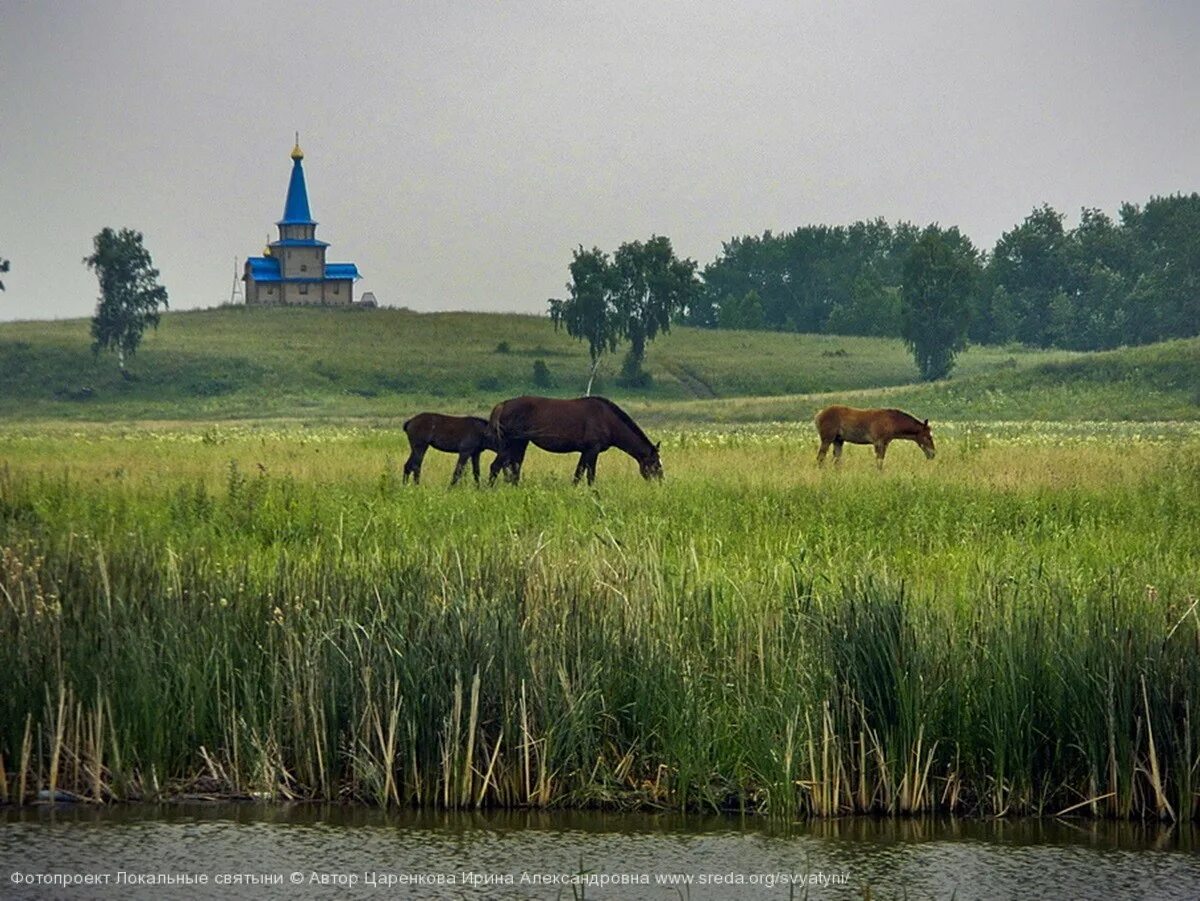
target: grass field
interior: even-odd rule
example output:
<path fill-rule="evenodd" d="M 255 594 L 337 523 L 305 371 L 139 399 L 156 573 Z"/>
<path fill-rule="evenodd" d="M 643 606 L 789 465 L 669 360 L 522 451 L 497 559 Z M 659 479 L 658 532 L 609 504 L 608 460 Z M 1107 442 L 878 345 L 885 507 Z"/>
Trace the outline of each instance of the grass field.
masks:
<path fill-rule="evenodd" d="M 8 419 L 89 421 L 287 419 L 306 421 L 374 420 L 393 423 L 423 409 L 485 414 L 497 400 L 527 392 L 571 397 L 583 392 L 588 364 L 585 348 L 540 317 L 457 313 L 417 314 L 400 310 L 228 309 L 166 314 L 158 332 L 150 332 L 131 365 L 133 380 L 121 380 L 113 358 L 92 356 L 87 321 L 0 323 L 0 415 Z M 911 356 L 898 340 L 677 328 L 650 345 L 646 365 L 654 381 L 648 389 L 628 390 L 612 382 L 621 356 L 605 361 L 598 389 L 659 424 L 809 421 L 815 408 L 830 400 L 906 406 L 934 419 L 1153 420 L 1200 418 L 1200 338 L 1094 355 L 992 347 L 972 348 L 960 356 L 952 380 L 920 386 Z M 543 360 L 554 384 L 541 388 L 534 383 L 533 365 Z"/>
<path fill-rule="evenodd" d="M 570 396 L 583 393 L 588 365 L 585 347 L 539 317 L 454 313 L 421 315 L 398 310 L 231 309 L 167 314 L 158 330 L 150 332 L 131 364 L 134 380 L 122 381 L 112 356 L 92 357 L 87 321 L 0 323 L 0 415 L 30 419 L 223 419 L 281 417 L 324 420 L 351 417 L 404 418 L 423 408 L 459 408 L 463 412 L 486 412 L 498 399 L 532 391 Z M 630 392 L 611 382 L 621 356 L 605 361 L 599 389 L 619 398 L 659 404 L 678 400 L 790 395 L 879 388 L 916 381 L 913 360 L 899 341 L 754 332 L 720 332 L 678 328 L 651 344 L 646 365 L 654 380 L 651 388 Z M 1019 372 L 1070 354 L 979 347 L 961 356 L 957 372 L 961 377 Z M 543 360 L 554 385 L 539 389 L 533 382 L 533 365 Z"/>
<path fill-rule="evenodd" d="M 1200 694 L 1200 339 L 1090 355 L 993 348 L 966 351 L 950 381 L 923 386 L 899 341 L 676 329 L 650 347 L 652 386 L 634 393 L 603 384 L 663 445 L 664 483 L 643 484 L 632 461 L 613 450 L 601 457 L 596 490 L 570 487 L 575 460 L 531 451 L 520 487 L 447 489 L 452 459 L 431 453 L 420 488 L 400 484 L 406 445 L 398 423 L 421 409 L 484 413 L 499 399 L 533 390 L 533 361 L 547 364 L 559 395 L 579 394 L 588 365 L 582 347 L 537 317 L 366 311 L 232 309 L 167 315 L 133 360 L 134 379 L 119 379 L 112 359 L 91 357 L 85 321 L 0 324 L 0 803 L 64 790 L 97 800 L 195 794 L 333 798 L 431 806 L 591 805 L 750 809 L 784 817 L 855 812 L 1060 813 L 1189 819 L 1199 815 Z M 939 456 L 929 463 L 907 442 L 894 444 L 882 475 L 866 449 L 849 447 L 841 471 L 816 469 L 812 412 L 830 400 L 904 407 L 933 421 Z"/>
<path fill-rule="evenodd" d="M 522 487 L 447 489 L 451 458 L 431 454 L 420 488 L 399 484 L 404 452 L 395 430 L 366 427 L 211 423 L 150 427 L 27 424 L 0 429 L 0 782 L 10 800 L 46 788 L 111 799 L 186 792 L 341 798 L 428 805 L 628 805 L 754 809 L 782 816 L 872 811 L 1195 817 L 1200 756 L 1200 541 L 1200 428 L 1181 423 L 955 423 L 938 431 L 939 457 L 927 463 L 912 444 L 896 444 L 881 475 L 864 448 L 849 448 L 842 471 L 816 469 L 809 426 L 686 427 L 661 430 L 666 481 L 648 485 L 616 450 L 601 457 L 596 491 L 568 485 L 575 460 L 531 452 Z"/>

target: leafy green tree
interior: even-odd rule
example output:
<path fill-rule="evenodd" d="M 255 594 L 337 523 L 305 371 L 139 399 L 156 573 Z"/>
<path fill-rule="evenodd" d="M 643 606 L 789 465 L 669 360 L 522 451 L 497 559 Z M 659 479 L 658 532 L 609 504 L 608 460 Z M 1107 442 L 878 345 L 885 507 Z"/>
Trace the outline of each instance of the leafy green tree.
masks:
<path fill-rule="evenodd" d="M 612 304 L 614 273 L 607 255 L 597 247 L 586 252 L 581 245 L 574 253 L 569 269 L 571 280 L 567 285 L 568 297 L 564 299 L 549 299 L 549 312 L 556 329 L 562 327 L 573 337 L 587 342 L 591 362 L 585 394 L 589 394 L 603 353 L 615 351 L 620 335 Z"/>
<path fill-rule="evenodd" d="M 1117 226 L 1110 217 L 1099 210 L 1084 208 L 1079 225 L 1069 233 L 1066 250 L 1068 266 L 1067 282 L 1064 289 L 1065 301 L 1060 297 L 1051 320 L 1054 326 L 1053 343 L 1057 346 L 1081 350 L 1092 350 L 1113 347 L 1127 340 L 1127 313 L 1135 252 L 1128 230 Z"/>
<path fill-rule="evenodd" d="M 728 298 L 743 298 L 754 290 L 763 309 L 764 329 L 816 332 L 836 331 L 854 334 L 898 334 L 897 302 L 903 259 L 921 231 L 904 221 L 891 226 L 883 219 L 856 222 L 849 226 L 808 225 L 786 233 L 737 237 L 723 244 L 721 255 L 703 270 L 703 308 L 706 312 L 727 302 Z"/>
<path fill-rule="evenodd" d="M 0 258 L 0 273 L 7 273 L 10 269 L 10 261 L 4 258 Z M 4 290 L 4 286 L 3 282 L 0 282 L 0 290 Z"/>
<path fill-rule="evenodd" d="M 654 340 L 659 332 L 668 332 L 674 316 L 686 308 L 699 290 L 695 262 L 688 259 L 680 260 L 675 256 L 669 237 L 653 236 L 645 243 L 636 241 L 622 244 L 614 254 L 615 290 L 613 301 L 619 334 L 628 340 L 630 346 L 623 370 L 623 376 L 629 385 L 639 386 L 649 381 L 642 369 L 647 343 Z"/>
<path fill-rule="evenodd" d="M 118 232 L 107 227 L 94 237 L 94 252 L 83 260 L 84 264 L 97 274 L 100 288 L 97 310 L 92 320 L 93 352 L 98 355 L 102 350 L 112 349 L 117 355 L 122 377 L 127 377 L 126 358 L 134 354 L 148 325 L 156 328 L 160 319 L 159 307 L 168 305 L 167 290 L 158 283 L 159 271 L 153 267 L 150 255 L 143 245 L 143 235 L 139 232 L 124 228 Z"/>
<path fill-rule="evenodd" d="M 1018 327 L 1017 311 L 1011 296 L 1004 286 L 997 286 L 992 293 L 990 307 L 989 337 L 991 343 L 1003 344 L 1015 341 Z"/>
<path fill-rule="evenodd" d="M 848 301 L 837 302 L 831 310 L 826 323 L 825 332 L 835 334 L 892 337 L 899 335 L 899 290 L 882 284 L 877 274 L 872 271 L 855 278 Z"/>
<path fill-rule="evenodd" d="M 1171 338 L 1192 336 L 1200 332 L 1200 193 L 1163 197 L 1153 197 L 1141 208 L 1128 205 L 1121 210 L 1122 224 L 1129 229 L 1134 246 L 1136 279 L 1130 279 L 1129 318 L 1130 333 L 1127 338 L 1128 343 L 1143 343 Z"/>
<path fill-rule="evenodd" d="M 718 326 L 720 313 L 719 303 L 710 291 L 703 288 L 695 292 L 691 302 L 675 317 L 678 324 L 701 328 L 714 328 Z"/>
<path fill-rule="evenodd" d="M 571 281 L 567 284 L 568 298 L 549 300 L 550 315 L 556 327 L 563 326 L 571 336 L 587 341 L 592 362 L 587 388 L 589 395 L 602 354 L 614 351 L 620 341 L 627 340 L 631 346 L 621 372 L 627 384 L 644 384 L 647 378 L 642 369 L 646 346 L 660 332 L 669 331 L 672 320 L 685 310 L 698 293 L 694 261 L 677 259 L 667 237 L 655 236 L 645 242 L 628 242 L 620 246 L 611 259 L 599 249 L 576 251 L 570 267 Z"/>
<path fill-rule="evenodd" d="M 901 334 L 913 353 L 923 380 L 934 380 L 948 376 L 958 352 L 965 348 L 971 305 L 971 295 L 979 275 L 978 253 L 969 240 L 955 228 L 944 231 L 934 224 L 925 229 L 920 238 L 910 249 L 903 268 L 903 285 L 901 293 Z"/>
<path fill-rule="evenodd" d="M 764 325 L 764 316 L 762 304 L 757 291 L 751 290 L 741 297 L 729 296 L 722 300 L 719 309 L 719 326 L 724 329 L 744 329 L 749 330 L 762 329 Z"/>
<path fill-rule="evenodd" d="M 1068 238 L 1063 226 L 1063 215 L 1047 204 L 1033 210 L 1021 225 L 1003 234 L 997 243 L 989 262 L 988 282 L 994 287 L 1003 287 L 1016 312 L 1016 339 L 1026 344 L 1048 346 L 1054 343 L 1053 320 L 1051 316 L 1051 305 L 1055 297 L 1066 289 L 1069 281 Z"/>

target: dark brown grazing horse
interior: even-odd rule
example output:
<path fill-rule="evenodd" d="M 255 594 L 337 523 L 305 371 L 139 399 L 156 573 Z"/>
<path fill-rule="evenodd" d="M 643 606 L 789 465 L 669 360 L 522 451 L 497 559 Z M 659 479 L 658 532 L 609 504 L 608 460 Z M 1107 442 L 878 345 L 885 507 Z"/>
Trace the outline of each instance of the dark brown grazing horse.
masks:
<path fill-rule="evenodd" d="M 581 456 L 574 475 L 576 484 L 586 471 L 588 485 L 594 482 L 597 456 L 608 448 L 616 447 L 637 460 L 642 476 L 647 479 L 663 477 L 658 445 L 652 442 L 625 411 L 608 399 L 596 396 L 568 399 L 522 396 L 499 403 L 491 412 L 490 425 L 497 438 L 500 448 L 491 466 L 489 484 L 493 483 L 501 470 L 507 470 L 506 479 L 513 483 L 518 482 L 525 453 L 530 442 L 551 453 L 567 453 L 580 452 Z"/>
<path fill-rule="evenodd" d="M 487 421 L 478 417 L 461 417 L 427 412 L 416 415 L 403 424 L 412 451 L 404 466 L 403 479 L 406 484 L 411 473 L 414 483 L 419 484 L 421 465 L 427 449 L 431 446 L 440 451 L 458 454 L 458 460 L 452 476 L 451 485 L 456 484 L 461 477 L 466 464 L 470 459 L 476 484 L 480 481 L 480 456 L 483 450 L 497 451 L 497 443 Z"/>
<path fill-rule="evenodd" d="M 899 439 L 912 440 L 918 444 L 930 460 L 935 456 L 935 448 L 928 420 L 922 421 L 898 409 L 858 409 L 837 404 L 821 410 L 814 419 L 821 441 L 817 457 L 818 464 L 823 464 L 829 445 L 833 445 L 835 463 L 840 463 L 844 443 L 874 445 L 877 465 L 881 470 L 889 441 Z"/>

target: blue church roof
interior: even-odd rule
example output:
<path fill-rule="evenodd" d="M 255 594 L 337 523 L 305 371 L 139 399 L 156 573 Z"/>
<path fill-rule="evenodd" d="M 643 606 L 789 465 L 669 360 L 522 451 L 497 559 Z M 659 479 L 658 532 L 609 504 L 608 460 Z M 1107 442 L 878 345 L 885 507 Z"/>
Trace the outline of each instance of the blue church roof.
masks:
<path fill-rule="evenodd" d="M 283 218 L 276 224 L 283 225 L 317 225 L 311 216 L 304 173 L 302 166 L 302 154 L 293 152 L 293 166 L 286 198 Z"/>
<path fill-rule="evenodd" d="M 270 257 L 249 257 L 246 262 L 249 267 L 251 277 L 256 281 L 263 282 L 272 281 L 276 282 L 281 281 L 279 260 Z"/>
<path fill-rule="evenodd" d="M 322 281 L 322 278 L 282 278 L 279 260 L 272 257 L 249 257 L 247 261 L 250 276 L 254 281 L 262 283 L 273 282 L 305 282 L 310 283 Z M 324 280 L 358 280 L 361 276 L 356 265 L 352 263 L 326 263 L 324 273 Z"/>
<path fill-rule="evenodd" d="M 327 263 L 325 267 L 325 279 L 357 279 L 361 277 L 355 263 Z"/>

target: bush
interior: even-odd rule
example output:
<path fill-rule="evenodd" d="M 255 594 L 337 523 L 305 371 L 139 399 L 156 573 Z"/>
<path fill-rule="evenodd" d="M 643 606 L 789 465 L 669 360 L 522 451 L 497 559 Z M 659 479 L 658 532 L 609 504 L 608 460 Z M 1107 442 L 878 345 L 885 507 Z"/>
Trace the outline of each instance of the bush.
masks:
<path fill-rule="evenodd" d="M 641 361 L 629 354 L 624 359 L 617 382 L 622 387 L 635 389 L 648 388 L 652 385 L 653 380 L 651 375 L 641 367 Z"/>
<path fill-rule="evenodd" d="M 554 380 L 548 367 L 542 359 L 537 359 L 533 362 L 532 371 L 532 376 L 533 384 L 539 388 L 549 388 L 554 386 Z"/>

